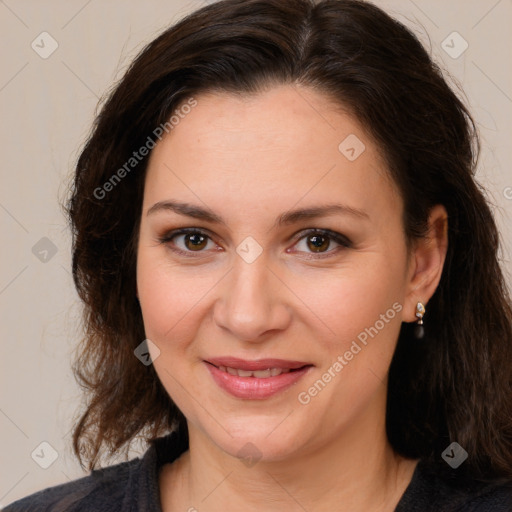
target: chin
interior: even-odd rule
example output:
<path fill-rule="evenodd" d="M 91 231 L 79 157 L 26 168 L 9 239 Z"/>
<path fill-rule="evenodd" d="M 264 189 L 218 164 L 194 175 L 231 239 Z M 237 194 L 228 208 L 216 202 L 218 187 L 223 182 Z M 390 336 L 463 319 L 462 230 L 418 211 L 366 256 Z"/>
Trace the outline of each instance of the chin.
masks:
<path fill-rule="evenodd" d="M 304 445 L 308 444 L 307 434 L 304 429 L 288 425 L 286 429 L 280 423 L 284 419 L 248 417 L 244 420 L 237 420 L 235 425 L 225 421 L 224 426 L 229 433 L 220 428 L 214 432 L 205 431 L 211 441 L 223 451 L 231 456 L 245 460 L 257 460 L 261 462 L 272 462 L 288 459 L 301 450 Z"/>

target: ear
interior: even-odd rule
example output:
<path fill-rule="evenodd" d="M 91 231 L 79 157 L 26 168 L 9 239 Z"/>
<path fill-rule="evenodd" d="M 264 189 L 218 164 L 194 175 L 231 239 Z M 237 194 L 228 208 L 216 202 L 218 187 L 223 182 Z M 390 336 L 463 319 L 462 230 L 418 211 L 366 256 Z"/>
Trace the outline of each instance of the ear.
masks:
<path fill-rule="evenodd" d="M 413 322 L 417 320 L 415 315 L 417 302 L 421 302 L 426 306 L 436 289 L 440 281 L 448 247 L 448 215 L 443 205 L 436 205 L 431 210 L 428 222 L 428 231 L 425 237 L 415 241 L 409 260 L 408 285 L 405 299 L 403 320 L 407 322 Z"/>

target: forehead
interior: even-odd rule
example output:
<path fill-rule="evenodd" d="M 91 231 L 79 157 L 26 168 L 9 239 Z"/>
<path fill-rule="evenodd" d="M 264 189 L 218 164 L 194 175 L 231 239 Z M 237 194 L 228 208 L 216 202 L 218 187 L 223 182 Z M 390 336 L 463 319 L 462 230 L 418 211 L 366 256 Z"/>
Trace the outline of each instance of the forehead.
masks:
<path fill-rule="evenodd" d="M 145 196 L 146 210 L 155 202 L 177 196 L 197 203 L 198 199 L 222 209 L 229 207 L 243 211 L 279 208 L 290 208 L 300 202 L 301 206 L 321 202 L 344 202 L 355 208 L 371 207 L 375 210 L 385 207 L 399 206 L 398 195 L 377 147 L 357 120 L 323 95 L 308 88 L 282 85 L 258 94 L 243 96 L 226 93 L 211 93 L 194 96 L 197 103 L 156 146 L 151 155 L 146 178 Z"/>

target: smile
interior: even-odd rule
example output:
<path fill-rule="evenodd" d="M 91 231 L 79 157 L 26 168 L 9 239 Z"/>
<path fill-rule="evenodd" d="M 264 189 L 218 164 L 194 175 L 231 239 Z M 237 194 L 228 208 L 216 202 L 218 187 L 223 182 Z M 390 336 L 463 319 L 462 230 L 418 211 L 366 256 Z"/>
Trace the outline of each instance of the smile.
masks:
<path fill-rule="evenodd" d="M 288 369 L 278 368 L 270 368 L 265 370 L 251 371 L 222 366 L 219 366 L 218 369 L 227 373 L 231 375 L 237 375 L 241 377 L 248 377 L 263 378 L 263 379 L 280 375 L 283 373 L 287 373 L 293 370 Z"/>
<path fill-rule="evenodd" d="M 210 359 L 204 362 L 216 385 L 232 396 L 243 399 L 260 400 L 269 398 L 284 391 L 297 382 L 312 369 L 313 365 L 303 362 L 272 359 L 266 359 L 255 361 L 247 361 L 230 357 L 226 358 Z"/>

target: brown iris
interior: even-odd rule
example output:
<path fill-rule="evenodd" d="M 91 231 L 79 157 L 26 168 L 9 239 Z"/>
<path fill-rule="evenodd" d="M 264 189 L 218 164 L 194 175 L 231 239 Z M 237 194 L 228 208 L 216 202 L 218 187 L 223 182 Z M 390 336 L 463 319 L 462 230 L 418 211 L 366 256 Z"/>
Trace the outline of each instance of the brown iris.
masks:
<path fill-rule="evenodd" d="M 184 241 L 187 248 L 193 251 L 200 250 L 206 246 L 208 237 L 202 235 L 198 233 L 192 233 L 185 235 Z M 190 245 L 186 242 L 189 242 L 193 245 Z"/>
<path fill-rule="evenodd" d="M 330 240 L 328 237 L 321 235 L 312 235 L 307 237 L 307 241 L 308 247 L 314 252 L 323 252 L 323 249 L 327 249 L 329 245 Z"/>

